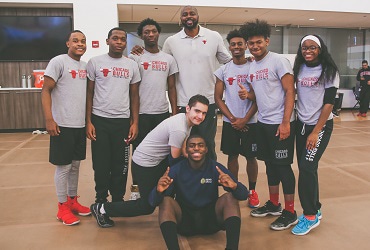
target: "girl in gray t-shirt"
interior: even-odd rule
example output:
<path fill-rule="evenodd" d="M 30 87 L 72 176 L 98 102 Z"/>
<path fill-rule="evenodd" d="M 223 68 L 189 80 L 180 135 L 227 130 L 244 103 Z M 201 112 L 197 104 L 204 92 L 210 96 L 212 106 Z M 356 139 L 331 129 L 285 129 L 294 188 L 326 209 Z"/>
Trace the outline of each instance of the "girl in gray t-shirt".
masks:
<path fill-rule="evenodd" d="M 296 148 L 299 171 L 298 188 L 299 196 L 303 211 L 303 215 L 300 216 L 298 224 L 292 229 L 292 233 L 296 235 L 304 235 L 320 224 L 321 215 L 319 198 L 318 179 L 318 163 L 326 148 L 329 142 L 333 127 L 333 116 L 331 112 L 333 108 L 337 88 L 339 87 L 339 81 L 338 68 L 329 53 L 326 46 L 321 38 L 316 35 L 307 35 L 301 39 L 294 65 L 294 75 L 297 91 L 297 109 L 298 113 L 296 131 Z"/>

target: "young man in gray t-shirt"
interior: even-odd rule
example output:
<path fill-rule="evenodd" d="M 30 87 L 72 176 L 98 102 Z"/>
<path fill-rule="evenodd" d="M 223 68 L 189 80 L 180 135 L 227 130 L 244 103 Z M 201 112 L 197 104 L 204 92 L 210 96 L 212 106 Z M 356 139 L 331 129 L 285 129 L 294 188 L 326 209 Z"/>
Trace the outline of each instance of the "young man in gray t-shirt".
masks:
<path fill-rule="evenodd" d="M 216 80 L 215 93 L 215 101 L 218 107 L 221 111 L 223 115 L 223 121 L 221 141 L 221 150 L 224 154 L 228 155 L 227 166 L 231 173 L 238 179 L 239 164 L 238 159 L 240 155 L 244 156 L 247 161 L 246 167 L 248 176 L 249 188 L 248 206 L 252 208 L 257 208 L 260 204 L 257 192 L 255 192 L 258 173 L 258 166 L 256 158 L 257 151 L 256 136 L 256 131 L 255 133 L 257 118 L 256 114 L 257 110 L 257 106 L 254 100 L 247 99 L 241 100 L 238 95 L 241 88 L 250 89 L 247 79 L 250 64 L 245 56 L 246 42 L 237 29 L 229 32 L 226 39 L 229 43 L 229 49 L 232 55 L 232 60 L 215 71 Z"/>
<path fill-rule="evenodd" d="M 297 223 L 297 215 L 294 209 L 295 177 L 291 167 L 293 161 L 294 147 L 294 124 L 295 117 L 293 112 L 295 92 L 294 87 L 293 71 L 288 60 L 280 55 L 268 51 L 271 29 L 267 22 L 258 20 L 254 22 L 248 22 L 242 26 L 240 30 L 247 40 L 248 49 L 255 59 L 251 64 L 249 71 L 249 81 L 254 92 L 258 108 L 257 139 L 258 150 L 257 151 L 257 158 L 265 162 L 269 188 L 270 199 L 261 207 L 251 211 L 251 215 L 255 217 L 263 217 L 269 215 L 280 215 L 269 227 L 274 230 L 284 230 Z M 279 199 L 279 189 L 280 181 L 282 184 L 285 203 L 285 207 L 283 211 Z"/>
<path fill-rule="evenodd" d="M 66 225 L 74 225 L 81 221 L 73 214 L 86 215 L 91 214 L 90 209 L 79 204 L 77 200 L 77 192 L 80 161 L 86 158 L 85 116 L 86 88 L 86 63 L 80 60 L 86 49 L 86 37 L 81 31 L 76 30 L 71 32 L 67 42 L 68 53 L 54 57 L 50 61 L 45 71 L 44 82 L 42 92 L 42 103 L 46 125 L 46 129 L 50 135 L 50 149 L 49 160 L 56 168 L 54 178 L 58 200 L 58 208 L 57 219 L 61 221 Z"/>
<path fill-rule="evenodd" d="M 144 42 L 144 47 L 143 54 L 139 55 L 130 54 L 129 58 L 133 59 L 138 65 L 141 77 L 141 82 L 139 88 L 140 103 L 139 116 L 139 131 L 138 136 L 133 142 L 133 152 L 149 132 L 154 129 L 157 125 L 170 116 L 169 109 L 169 103 L 170 101 L 172 115 L 177 114 L 177 98 L 175 82 L 175 74 L 179 71 L 175 59 L 170 55 L 160 50 L 158 45 L 158 41 L 161 30 L 160 25 L 152 19 L 146 18 L 138 25 L 137 32 Z M 131 189 L 132 193 L 130 199 L 135 199 L 138 195 L 132 185 Z M 137 185 L 135 176 L 133 176 L 133 185 Z M 167 96 L 167 89 L 168 91 L 168 99 Z"/>
<path fill-rule="evenodd" d="M 194 125 L 198 125 L 204 121 L 208 108 L 209 102 L 207 98 L 201 95 L 191 97 L 186 108 L 186 114 L 180 113 L 165 120 L 149 133 L 135 151 L 132 158 L 132 171 L 135 176 L 140 189 L 141 198 L 122 202 L 98 203 L 92 204 L 90 208 L 93 214 L 96 218 L 99 226 L 104 228 L 113 226 L 114 222 L 108 217 L 130 217 L 151 214 L 155 209 L 149 203 L 148 197 L 151 191 L 156 185 L 159 179 L 166 170 L 169 165 L 172 165 L 179 160 L 182 152 L 183 144 L 189 134 L 191 129 Z"/>
<path fill-rule="evenodd" d="M 92 158 L 94 173 L 96 197 L 96 202 L 105 202 L 110 193 L 113 201 L 122 201 L 125 193 L 126 187 L 129 158 L 129 142 L 135 139 L 138 133 L 139 89 L 140 76 L 137 64 L 133 61 L 123 56 L 123 52 L 126 47 L 126 43 L 127 33 L 121 28 L 114 28 L 109 31 L 107 40 L 106 41 L 109 46 L 109 53 L 91 58 L 87 65 L 88 86 L 87 91 L 86 129 L 87 137 L 91 140 Z"/>

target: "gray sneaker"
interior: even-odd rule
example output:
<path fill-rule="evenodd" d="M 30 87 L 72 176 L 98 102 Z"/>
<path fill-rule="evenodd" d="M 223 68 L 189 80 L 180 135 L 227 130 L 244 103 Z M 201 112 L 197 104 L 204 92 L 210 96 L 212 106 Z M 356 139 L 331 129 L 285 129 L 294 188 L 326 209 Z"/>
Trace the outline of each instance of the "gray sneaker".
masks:
<path fill-rule="evenodd" d="M 272 224 L 271 222 L 270 228 L 274 230 L 283 230 L 287 229 L 293 225 L 297 224 L 298 222 L 296 211 L 294 211 L 294 214 L 284 209 L 282 212 L 282 213 Z"/>
<path fill-rule="evenodd" d="M 114 221 L 111 220 L 106 214 L 102 214 L 100 211 L 100 209 L 102 205 L 101 203 L 95 203 L 91 205 L 90 208 L 92 214 L 96 219 L 97 223 L 100 227 L 105 228 L 113 227 L 114 225 Z"/>
<path fill-rule="evenodd" d="M 256 217 L 264 217 L 268 215 L 272 215 L 277 216 L 281 215 L 282 211 L 282 208 L 280 202 L 276 207 L 269 199 L 263 206 L 253 210 L 250 212 L 251 216 Z"/>

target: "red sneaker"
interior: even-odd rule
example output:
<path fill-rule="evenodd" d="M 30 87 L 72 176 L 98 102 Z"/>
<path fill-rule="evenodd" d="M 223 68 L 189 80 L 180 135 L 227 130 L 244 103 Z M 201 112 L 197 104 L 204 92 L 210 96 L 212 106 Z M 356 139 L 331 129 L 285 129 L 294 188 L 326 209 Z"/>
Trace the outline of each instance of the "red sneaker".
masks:
<path fill-rule="evenodd" d="M 358 113 L 357 116 L 360 117 L 362 116 L 362 113 Z"/>
<path fill-rule="evenodd" d="M 68 196 L 67 198 L 67 202 L 69 206 L 71 211 L 76 214 L 83 216 L 87 216 L 91 214 L 91 212 L 89 208 L 81 205 L 77 200 L 78 196 L 76 196 L 73 198 L 72 198 Z"/>
<path fill-rule="evenodd" d="M 250 192 L 248 196 L 249 201 L 248 206 L 251 208 L 255 208 L 259 207 L 260 203 L 257 192 L 254 190 L 250 190 Z"/>
<path fill-rule="evenodd" d="M 57 219 L 63 222 L 63 224 L 68 225 L 74 225 L 79 223 L 81 221 L 75 216 L 74 216 L 67 202 L 63 202 L 65 203 L 58 203 L 58 208 Z"/>
<path fill-rule="evenodd" d="M 366 117 L 368 115 L 366 113 L 362 113 L 361 115 L 362 117 Z"/>

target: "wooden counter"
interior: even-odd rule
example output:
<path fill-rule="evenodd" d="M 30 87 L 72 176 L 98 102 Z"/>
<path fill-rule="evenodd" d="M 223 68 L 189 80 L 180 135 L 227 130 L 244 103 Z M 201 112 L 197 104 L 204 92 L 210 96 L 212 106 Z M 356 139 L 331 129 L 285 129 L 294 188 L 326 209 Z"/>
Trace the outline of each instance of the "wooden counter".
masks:
<path fill-rule="evenodd" d="M 41 99 L 41 88 L 0 88 L 0 130 L 17 129 L 26 129 L 45 128 L 45 121 L 43 115 Z"/>

